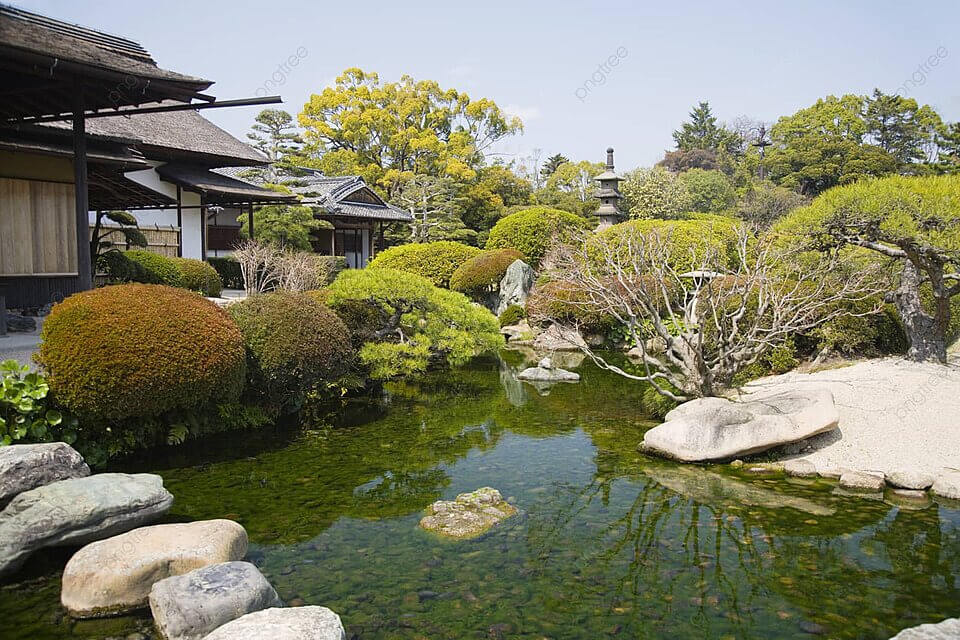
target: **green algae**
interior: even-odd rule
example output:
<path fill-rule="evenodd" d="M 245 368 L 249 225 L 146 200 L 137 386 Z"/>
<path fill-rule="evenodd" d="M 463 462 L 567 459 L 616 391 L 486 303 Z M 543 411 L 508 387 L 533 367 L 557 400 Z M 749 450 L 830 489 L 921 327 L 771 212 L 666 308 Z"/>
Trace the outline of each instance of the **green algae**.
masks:
<path fill-rule="evenodd" d="M 384 397 L 353 402 L 330 423 L 226 436 L 125 462 L 124 468 L 159 472 L 176 498 L 170 521 L 230 516 L 248 528 L 250 555 L 288 603 L 325 605 L 340 613 L 352 638 L 809 638 L 812 630 L 831 638 L 886 639 L 901 628 L 957 615 L 960 592 L 960 512 L 956 504 L 938 501 L 913 511 L 879 501 L 833 494 L 834 482 L 743 474 L 722 466 L 683 466 L 645 457 L 636 448 L 651 423 L 640 409 L 641 388 L 587 365 L 580 366 L 581 383 L 551 388 L 547 396 L 513 378 L 524 363 L 515 355 L 389 387 Z M 58 608 L 59 572 L 67 552 L 38 553 L 15 584 L 0 588 L 0 638 L 109 638 L 150 632 L 144 616 L 74 624 Z M 495 487 L 521 511 L 475 540 L 441 541 L 416 526 L 430 503 L 484 486 Z"/>

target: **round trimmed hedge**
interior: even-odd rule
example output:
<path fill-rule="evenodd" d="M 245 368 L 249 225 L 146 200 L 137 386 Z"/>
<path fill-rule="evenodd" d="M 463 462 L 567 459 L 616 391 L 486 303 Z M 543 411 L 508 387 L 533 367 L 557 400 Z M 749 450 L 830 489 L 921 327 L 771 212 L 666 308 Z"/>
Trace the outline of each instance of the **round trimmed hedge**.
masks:
<path fill-rule="evenodd" d="M 635 234 L 645 237 L 656 236 L 667 243 L 671 257 L 674 261 L 673 267 L 681 272 L 700 266 L 699 262 L 710 252 L 715 252 L 717 256 L 729 266 L 733 266 L 736 261 L 737 226 L 741 223 L 733 218 L 711 214 L 693 214 L 685 219 L 670 220 L 648 219 L 633 220 L 614 225 L 601 232 L 600 237 L 611 242 L 622 241 Z"/>
<path fill-rule="evenodd" d="M 277 413 L 294 410 L 301 405 L 307 393 L 322 383 L 335 381 L 347 372 L 353 356 L 349 330 L 343 322 L 332 310 L 316 301 L 313 296 L 302 293 L 280 291 L 252 296 L 230 306 L 227 310 L 243 334 L 247 350 L 248 390 L 255 399 Z"/>
<path fill-rule="evenodd" d="M 57 402 L 82 418 L 117 420 L 136 417 L 154 417 L 172 410 L 199 408 L 209 403 L 234 402 L 241 396 L 245 374 L 245 356 L 243 336 L 224 311 L 214 304 L 188 291 L 160 285 L 124 284 L 78 293 L 54 306 L 44 325 L 37 359 L 47 376 L 51 391 Z"/>
<path fill-rule="evenodd" d="M 174 260 L 165 256 L 144 250 L 132 250 L 124 253 L 125 257 L 135 262 L 140 266 L 143 282 L 150 284 L 161 284 L 173 287 L 183 287 L 183 278 L 179 267 Z"/>
<path fill-rule="evenodd" d="M 173 258 L 171 259 L 178 268 L 181 274 L 181 286 L 192 291 L 197 291 L 208 297 L 219 297 L 223 287 L 223 283 L 216 269 L 205 261 L 189 258 Z"/>
<path fill-rule="evenodd" d="M 513 248 L 485 251 L 463 263 L 451 276 L 449 284 L 451 290 L 462 292 L 472 296 L 492 288 L 497 287 L 511 264 L 516 261 L 524 258 L 523 254 Z"/>
<path fill-rule="evenodd" d="M 425 277 L 436 286 L 448 288 L 452 274 L 468 260 L 480 254 L 481 249 L 453 241 L 438 241 L 427 243 L 416 243 L 396 246 L 387 249 L 379 254 L 368 264 L 368 268 L 388 268 Z"/>
<path fill-rule="evenodd" d="M 500 219 L 491 230 L 486 245 L 486 249 L 512 248 L 524 254 L 532 266 L 536 267 L 546 252 L 555 235 L 562 241 L 577 232 L 587 231 L 590 225 L 586 219 L 570 212 L 544 207 L 534 207 L 511 214 Z"/>

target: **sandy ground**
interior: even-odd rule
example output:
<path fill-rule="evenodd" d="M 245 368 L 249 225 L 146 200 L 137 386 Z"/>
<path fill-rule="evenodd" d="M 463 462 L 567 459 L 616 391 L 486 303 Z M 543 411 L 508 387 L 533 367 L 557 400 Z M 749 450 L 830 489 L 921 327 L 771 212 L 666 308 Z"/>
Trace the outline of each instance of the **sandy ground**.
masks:
<path fill-rule="evenodd" d="M 18 333 L 10 332 L 5 336 L 0 336 L 0 361 L 8 359 L 13 359 L 17 360 L 22 364 L 30 365 L 33 368 L 37 368 L 32 358 L 38 347 L 42 325 L 42 318 L 36 318 L 37 322 L 37 327 L 35 331 L 30 333 Z"/>
<path fill-rule="evenodd" d="M 886 473 L 896 470 L 920 471 L 936 475 L 944 468 L 960 468 L 960 358 L 951 357 L 951 365 L 920 364 L 893 358 L 878 359 L 809 374 L 795 372 L 761 379 L 748 384 L 743 391 L 765 391 L 798 385 L 825 386 L 832 391 L 841 416 L 838 430 L 809 439 L 803 451 L 793 457 L 804 458 L 815 464 L 818 471 L 847 469 L 880 471 Z"/>

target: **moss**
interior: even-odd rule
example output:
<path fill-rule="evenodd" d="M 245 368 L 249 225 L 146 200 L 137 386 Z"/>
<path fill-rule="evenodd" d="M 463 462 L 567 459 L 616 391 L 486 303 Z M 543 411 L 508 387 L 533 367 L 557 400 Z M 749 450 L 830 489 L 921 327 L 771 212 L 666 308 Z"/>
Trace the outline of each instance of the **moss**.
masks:
<path fill-rule="evenodd" d="M 380 253 L 369 263 L 368 268 L 374 269 L 383 268 L 392 269 L 425 277 L 434 285 L 445 288 L 449 287 L 451 277 L 456 270 L 468 260 L 480 254 L 482 250 L 463 244 L 450 241 L 435 242 L 403 245 L 392 247 Z"/>

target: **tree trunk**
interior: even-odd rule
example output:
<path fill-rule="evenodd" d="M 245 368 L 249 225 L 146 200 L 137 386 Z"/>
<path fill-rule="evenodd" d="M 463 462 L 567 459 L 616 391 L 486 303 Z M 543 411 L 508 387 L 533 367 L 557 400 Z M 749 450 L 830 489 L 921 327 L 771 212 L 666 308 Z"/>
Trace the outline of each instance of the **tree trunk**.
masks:
<path fill-rule="evenodd" d="M 892 294 L 893 301 L 902 319 L 909 344 L 907 358 L 916 361 L 937 361 L 946 364 L 946 339 L 941 323 L 924 309 L 920 295 L 921 277 L 914 262 L 908 259 L 904 263 L 904 268 L 901 274 L 899 288 Z"/>

